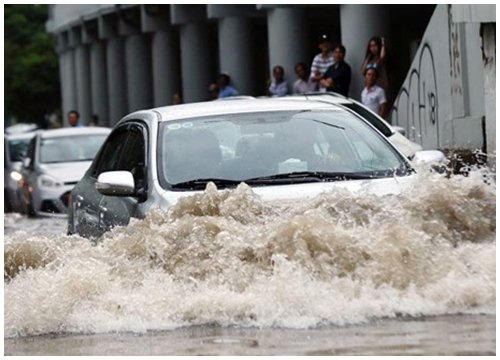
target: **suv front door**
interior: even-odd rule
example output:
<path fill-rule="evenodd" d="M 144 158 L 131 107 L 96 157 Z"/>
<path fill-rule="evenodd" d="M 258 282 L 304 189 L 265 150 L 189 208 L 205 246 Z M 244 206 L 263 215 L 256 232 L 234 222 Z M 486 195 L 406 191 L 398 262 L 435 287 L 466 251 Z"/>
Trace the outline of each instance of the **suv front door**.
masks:
<path fill-rule="evenodd" d="M 107 231 L 116 226 L 123 226 L 128 224 L 131 217 L 142 217 L 138 209 L 139 204 L 145 201 L 147 196 L 147 145 L 147 131 L 144 125 L 137 123 L 131 123 L 128 129 L 129 135 L 125 147 L 125 151 L 116 167 L 109 171 L 125 170 L 131 172 L 134 178 L 135 188 L 135 195 L 123 197 L 113 196 L 102 196 L 99 207 L 100 229 L 103 231 Z"/>
<path fill-rule="evenodd" d="M 99 215 L 99 207 L 102 196 L 96 189 L 95 185 L 99 174 L 106 171 L 112 171 L 120 161 L 125 151 L 127 139 L 130 133 L 127 130 L 128 126 L 121 126 L 112 132 L 104 144 L 88 174 L 85 175 L 83 180 L 79 182 L 73 193 L 72 205 L 73 209 L 70 213 L 71 218 L 68 220 L 74 225 L 71 231 L 85 237 L 93 237 L 100 236 L 102 233 Z"/>

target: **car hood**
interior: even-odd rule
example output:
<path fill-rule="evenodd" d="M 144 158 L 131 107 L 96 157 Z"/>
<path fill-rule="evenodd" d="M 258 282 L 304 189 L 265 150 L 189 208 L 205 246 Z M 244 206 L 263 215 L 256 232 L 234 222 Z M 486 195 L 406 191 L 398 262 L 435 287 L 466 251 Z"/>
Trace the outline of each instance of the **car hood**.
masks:
<path fill-rule="evenodd" d="M 90 166 L 92 162 L 90 161 L 82 161 L 80 162 L 59 163 L 55 164 L 46 164 L 40 165 L 40 169 L 41 169 L 43 173 L 56 178 L 65 183 L 75 183 L 79 181 L 84 175 L 87 170 Z"/>
<path fill-rule="evenodd" d="M 264 201 L 285 200 L 295 200 L 308 198 L 312 198 L 324 192 L 340 188 L 355 192 L 364 192 L 380 196 L 390 194 L 399 194 L 404 189 L 412 185 L 415 175 L 410 176 L 389 178 L 364 180 L 357 180 L 295 184 L 274 186 L 252 187 L 252 190 L 261 197 Z M 164 191 L 162 195 L 162 202 L 160 206 L 164 208 L 168 208 L 174 204 L 182 197 L 193 195 L 202 191 L 177 192 L 169 191 Z"/>

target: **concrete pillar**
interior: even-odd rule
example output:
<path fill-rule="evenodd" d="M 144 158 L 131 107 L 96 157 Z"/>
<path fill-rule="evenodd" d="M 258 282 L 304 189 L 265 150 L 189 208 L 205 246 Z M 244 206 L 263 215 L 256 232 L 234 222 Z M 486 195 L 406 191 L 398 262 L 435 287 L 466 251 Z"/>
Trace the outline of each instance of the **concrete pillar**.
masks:
<path fill-rule="evenodd" d="M 62 107 L 62 118 L 63 126 L 68 126 L 66 113 L 77 108 L 76 94 L 75 65 L 74 62 L 74 51 L 71 49 L 67 49 L 59 54 L 59 59 L 60 81 L 61 85 Z"/>
<path fill-rule="evenodd" d="M 90 58 L 91 80 L 92 115 L 98 115 L 98 126 L 107 126 L 111 125 L 108 116 L 108 104 L 106 66 L 106 44 L 101 41 L 95 41 L 90 44 Z"/>
<path fill-rule="evenodd" d="M 219 42 L 219 53 L 220 71 L 229 73 L 231 77 L 233 85 L 242 95 L 255 95 L 256 90 L 255 63 L 255 51 L 254 47 L 255 41 L 251 20 L 247 18 L 235 17 L 227 17 L 219 20 L 218 36 Z"/>
<path fill-rule="evenodd" d="M 154 107 L 169 105 L 172 103 L 172 98 L 175 93 L 181 94 L 180 81 L 180 69 L 178 57 L 178 46 L 175 32 L 170 31 L 157 31 L 152 34 L 151 50 L 152 54 L 153 89 L 154 97 Z"/>
<path fill-rule="evenodd" d="M 83 44 L 76 47 L 75 52 L 75 69 L 76 75 L 77 97 L 77 110 L 80 115 L 80 124 L 87 125 L 90 119 L 92 108 L 90 82 L 90 55 L 88 45 Z"/>
<path fill-rule="evenodd" d="M 127 114 L 128 110 L 126 94 L 126 83 L 125 62 L 123 40 L 120 36 L 114 36 L 107 39 L 106 50 L 106 66 L 107 72 L 108 100 L 108 108 L 109 112 L 108 123 L 111 127 L 113 125 L 125 115 Z"/>
<path fill-rule="evenodd" d="M 135 34 L 125 37 L 126 70 L 128 99 L 128 108 L 129 112 L 145 109 L 153 107 L 152 83 L 151 64 L 151 53 L 149 37 L 144 34 Z"/>
<path fill-rule="evenodd" d="M 213 65 L 213 54 L 209 42 L 209 38 L 205 24 L 201 23 L 188 23 L 180 26 L 181 69 L 183 92 L 183 102 L 193 102 L 206 100 L 208 95 L 208 87 L 211 82 L 215 80 L 213 73 L 212 75 Z"/>
<path fill-rule="evenodd" d="M 308 38 L 306 17 L 303 9 L 297 8 L 278 7 L 273 9 L 268 10 L 267 20 L 268 24 L 269 57 L 270 77 L 272 80 L 272 68 L 276 65 L 282 65 L 285 71 L 285 78 L 288 82 L 290 94 L 295 78 L 294 68 L 295 64 L 302 61 L 306 63 L 312 61 L 308 57 Z"/>
<path fill-rule="evenodd" d="M 341 36 L 342 42 L 346 49 L 346 61 L 351 67 L 352 72 L 350 90 L 350 96 L 359 100 L 361 97 L 361 92 L 364 87 L 364 82 L 360 68 L 363 63 L 367 44 L 370 38 L 374 36 L 380 36 L 388 38 L 389 22 L 387 10 L 381 5 L 369 5 L 347 4 L 345 5 L 340 5 L 340 14 Z"/>

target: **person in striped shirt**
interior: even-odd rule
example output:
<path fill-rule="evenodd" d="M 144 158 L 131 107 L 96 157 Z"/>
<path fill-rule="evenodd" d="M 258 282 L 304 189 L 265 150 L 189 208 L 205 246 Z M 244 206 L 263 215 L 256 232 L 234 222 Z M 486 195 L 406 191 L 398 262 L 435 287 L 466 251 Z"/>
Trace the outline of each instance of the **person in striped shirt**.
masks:
<path fill-rule="evenodd" d="M 311 67 L 310 76 L 311 80 L 317 83 L 319 88 L 319 92 L 326 92 L 326 88 L 320 84 L 321 79 L 328 68 L 334 64 L 332 45 L 327 35 L 322 35 L 319 40 L 318 46 L 321 52 L 314 57 Z"/>

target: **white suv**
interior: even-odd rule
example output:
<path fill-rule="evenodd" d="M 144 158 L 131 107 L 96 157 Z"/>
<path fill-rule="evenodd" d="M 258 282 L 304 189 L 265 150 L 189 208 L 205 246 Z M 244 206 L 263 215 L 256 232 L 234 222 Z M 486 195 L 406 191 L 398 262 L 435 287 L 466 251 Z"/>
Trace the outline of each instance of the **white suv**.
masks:
<path fill-rule="evenodd" d="M 202 192 L 208 186 L 219 190 L 236 187 L 243 182 L 250 186 L 264 200 L 299 200 L 338 187 L 378 194 L 396 193 L 412 182 L 414 171 L 406 156 L 400 151 L 378 130 L 362 117 L 346 107 L 323 100 L 316 95 L 313 99 L 284 98 L 274 99 L 239 98 L 228 101 L 215 101 L 171 106 L 135 112 L 119 121 L 107 139 L 87 172 L 72 191 L 68 208 L 68 233 L 96 238 L 111 228 L 128 224 L 131 218 L 143 218 L 151 208 L 169 208 L 182 197 Z M 334 96 L 324 96 L 328 100 Z"/>

